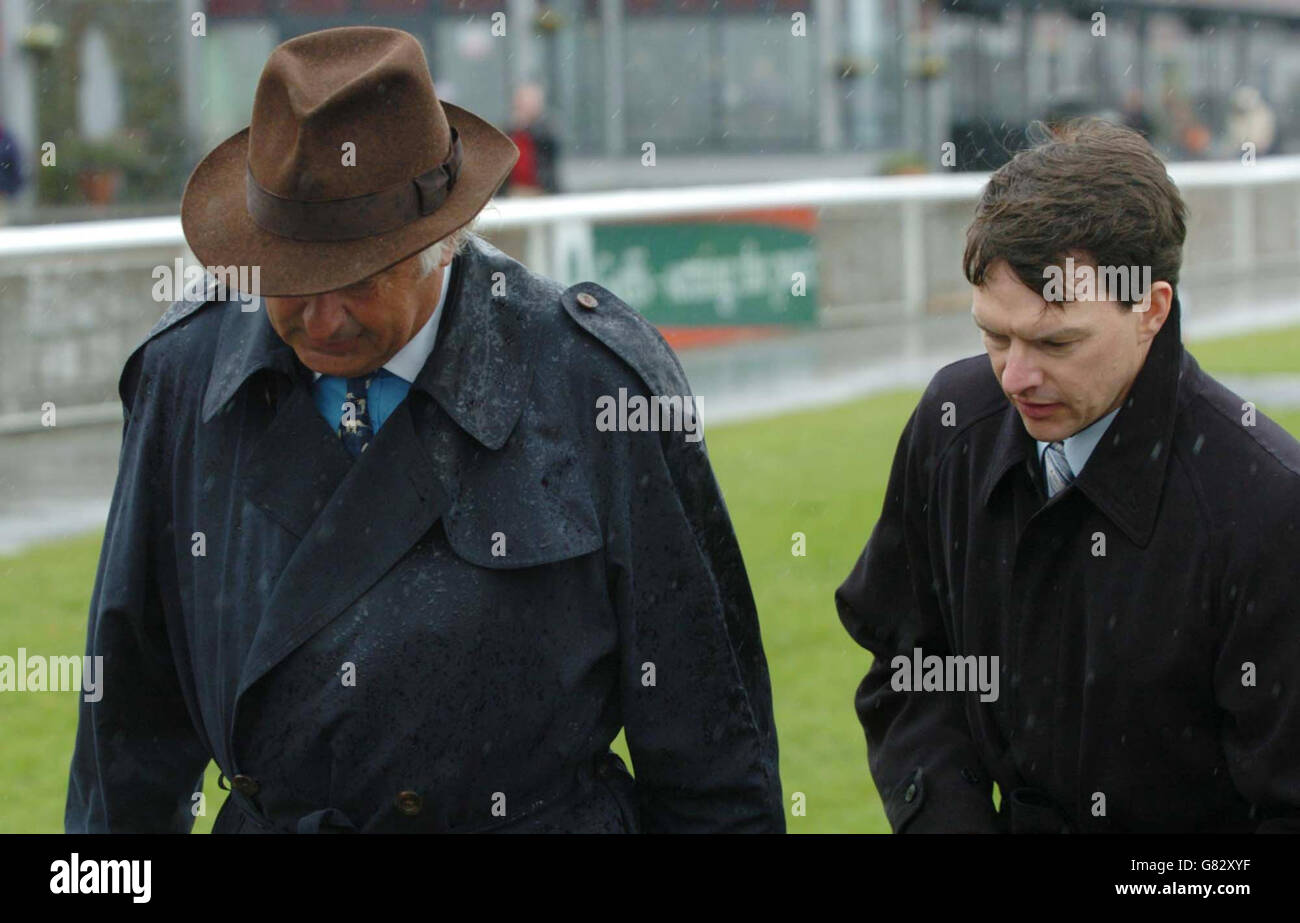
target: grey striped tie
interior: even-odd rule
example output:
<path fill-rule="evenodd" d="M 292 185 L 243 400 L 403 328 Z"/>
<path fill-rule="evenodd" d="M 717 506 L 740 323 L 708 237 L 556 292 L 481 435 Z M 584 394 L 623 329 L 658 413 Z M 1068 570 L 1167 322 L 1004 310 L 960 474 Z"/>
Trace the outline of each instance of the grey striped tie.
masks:
<path fill-rule="evenodd" d="M 1064 453 L 1062 441 L 1056 441 L 1049 444 L 1044 453 L 1043 459 L 1049 497 L 1053 497 L 1072 482 L 1075 476 Z"/>

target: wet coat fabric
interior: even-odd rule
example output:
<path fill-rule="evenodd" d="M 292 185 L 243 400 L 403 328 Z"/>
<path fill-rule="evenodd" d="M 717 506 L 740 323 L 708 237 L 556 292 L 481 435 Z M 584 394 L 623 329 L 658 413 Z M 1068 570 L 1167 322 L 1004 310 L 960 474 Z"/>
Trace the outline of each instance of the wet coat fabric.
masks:
<path fill-rule="evenodd" d="M 905 427 L 895 456 L 882 512 L 861 557 L 835 596 L 843 626 L 876 659 L 857 690 L 855 706 L 867 738 L 869 765 L 895 832 L 1236 832 L 1300 830 L 1300 611 L 1295 573 L 1300 554 L 1300 443 L 1206 373 L 1182 346 L 1177 300 L 1120 410 L 1074 483 L 1048 501 L 1034 444 L 983 355 L 959 361 L 937 372 Z M 984 701 L 964 660 L 943 691 L 916 690 L 917 668 L 895 680 L 896 669 L 920 657 L 997 657 L 998 697 Z M 995 780 L 1002 797 L 996 812 L 990 790 Z"/>
<path fill-rule="evenodd" d="M 355 463 L 312 403 L 309 372 L 271 329 L 264 310 L 241 312 L 239 302 L 177 302 L 126 364 L 121 383 L 126 422 L 118 477 L 91 603 L 87 653 L 105 657 L 103 699 L 81 707 L 66 808 L 67 831 L 188 831 L 204 765 L 214 758 L 231 793 L 214 825 L 218 832 L 783 831 L 784 825 L 768 672 L 745 568 L 703 445 L 679 432 L 608 432 L 596 427 L 598 397 L 690 393 L 676 357 L 644 318 L 601 287 L 587 282 L 565 290 L 475 237 L 455 262 L 438 343 L 408 395 Z M 636 780 L 608 746 L 624 726 Z"/>

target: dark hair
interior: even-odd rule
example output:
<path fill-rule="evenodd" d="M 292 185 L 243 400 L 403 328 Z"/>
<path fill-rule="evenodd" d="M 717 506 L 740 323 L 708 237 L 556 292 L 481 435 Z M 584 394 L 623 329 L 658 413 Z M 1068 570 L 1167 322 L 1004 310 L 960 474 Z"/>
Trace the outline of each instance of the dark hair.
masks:
<path fill-rule="evenodd" d="M 1098 266 L 1150 266 L 1152 280 L 1177 284 L 1186 230 L 1186 207 L 1162 160 L 1139 132 L 1099 118 L 1083 118 L 1058 126 L 1045 140 L 1021 152 L 991 175 L 978 203 L 974 219 L 967 230 L 962 269 L 972 285 L 983 285 L 990 265 L 1001 258 L 1024 284 L 1037 292 L 1043 289 L 1045 268 L 1062 265 L 1067 256 L 1084 256 Z"/>

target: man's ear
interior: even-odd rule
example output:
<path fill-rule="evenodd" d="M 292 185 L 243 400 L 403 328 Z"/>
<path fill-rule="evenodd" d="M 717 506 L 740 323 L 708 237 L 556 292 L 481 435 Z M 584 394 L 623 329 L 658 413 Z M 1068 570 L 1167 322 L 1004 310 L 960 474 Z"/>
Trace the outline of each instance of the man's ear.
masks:
<path fill-rule="evenodd" d="M 1131 310 L 1139 315 L 1138 330 L 1139 342 L 1145 343 L 1154 338 L 1167 320 L 1172 307 L 1173 287 L 1166 281 L 1157 281 L 1152 284 L 1150 289 L 1143 298 L 1132 305 Z"/>

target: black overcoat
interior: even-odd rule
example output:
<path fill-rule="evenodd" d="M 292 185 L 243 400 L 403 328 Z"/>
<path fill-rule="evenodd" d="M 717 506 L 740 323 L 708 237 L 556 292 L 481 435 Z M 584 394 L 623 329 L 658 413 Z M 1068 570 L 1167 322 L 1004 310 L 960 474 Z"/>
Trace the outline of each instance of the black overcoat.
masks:
<path fill-rule="evenodd" d="M 66 810 L 67 831 L 188 831 L 204 766 L 214 758 L 232 792 L 214 826 L 219 831 L 783 831 L 784 823 L 769 679 L 746 570 L 703 445 L 683 432 L 608 432 L 596 427 L 598 398 L 690 394 L 677 359 L 650 324 L 611 293 L 589 282 L 565 290 L 475 237 L 453 264 L 437 345 L 408 394 L 355 463 L 312 402 L 310 373 L 273 331 L 263 310 L 241 312 L 239 301 L 179 302 L 126 363 L 121 384 L 126 422 L 118 477 L 91 603 L 87 653 L 105 657 L 103 700 L 81 704 Z M 624 726 L 636 781 L 608 745 Z"/>
<path fill-rule="evenodd" d="M 1075 482 L 1048 502 L 1035 446 L 983 355 L 956 362 L 937 372 L 905 427 L 895 456 L 882 512 L 858 563 L 835 595 L 842 624 L 876 659 L 857 690 L 855 705 L 867 739 L 869 764 L 894 831 L 1244 832 L 1300 829 L 1300 600 L 1296 578 L 1300 549 L 1300 443 L 1200 369 L 1181 341 L 1177 299 L 1125 401 Z M 914 691 L 895 671 L 926 655 L 999 658 L 997 699 L 978 691 Z M 1000 814 L 990 798 L 993 780 L 1002 794 Z"/>

